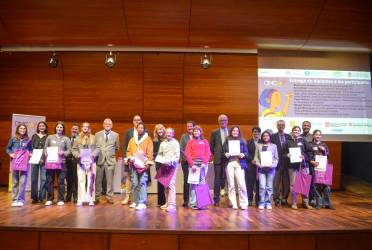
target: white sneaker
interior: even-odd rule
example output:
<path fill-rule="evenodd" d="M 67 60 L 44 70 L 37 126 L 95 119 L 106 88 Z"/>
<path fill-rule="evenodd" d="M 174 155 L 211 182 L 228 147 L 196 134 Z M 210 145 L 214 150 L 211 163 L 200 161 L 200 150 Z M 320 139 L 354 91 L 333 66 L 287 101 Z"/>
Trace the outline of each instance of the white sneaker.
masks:
<path fill-rule="evenodd" d="M 176 206 L 172 206 L 174 205 L 170 206 L 167 206 L 166 211 L 169 212 L 176 211 Z"/>
<path fill-rule="evenodd" d="M 58 201 L 57 205 L 60 206 L 64 205 L 64 202 L 62 201 Z"/>
<path fill-rule="evenodd" d="M 50 206 L 54 203 L 51 201 L 47 201 L 45 204 L 45 206 Z"/>
<path fill-rule="evenodd" d="M 241 208 L 240 206 L 241 210 L 247 210 L 249 208 L 246 206 L 241 206 Z"/>
<path fill-rule="evenodd" d="M 238 206 L 236 205 L 235 204 L 232 208 L 236 210 L 238 209 Z"/>
<path fill-rule="evenodd" d="M 93 201 L 90 201 L 89 204 L 89 206 L 94 206 L 95 205 Z"/>
<path fill-rule="evenodd" d="M 137 204 L 133 202 L 129 207 L 130 208 L 136 208 Z"/>
<path fill-rule="evenodd" d="M 261 210 L 263 210 L 265 207 L 263 204 L 261 206 L 260 204 L 258 208 Z"/>
<path fill-rule="evenodd" d="M 13 201 L 11 206 L 13 207 L 17 207 L 18 205 L 18 201 Z"/>
<path fill-rule="evenodd" d="M 138 204 L 135 209 L 137 210 L 141 210 L 146 209 L 146 205 L 144 204 Z"/>
<path fill-rule="evenodd" d="M 272 205 L 271 204 L 267 204 L 266 207 L 266 209 L 271 210 L 272 210 Z"/>
<path fill-rule="evenodd" d="M 80 206 L 79 207 L 83 205 L 83 203 L 78 201 L 76 204 L 76 206 Z"/>
<path fill-rule="evenodd" d="M 25 204 L 21 201 L 18 201 L 17 203 L 17 207 L 23 207 L 24 205 Z"/>

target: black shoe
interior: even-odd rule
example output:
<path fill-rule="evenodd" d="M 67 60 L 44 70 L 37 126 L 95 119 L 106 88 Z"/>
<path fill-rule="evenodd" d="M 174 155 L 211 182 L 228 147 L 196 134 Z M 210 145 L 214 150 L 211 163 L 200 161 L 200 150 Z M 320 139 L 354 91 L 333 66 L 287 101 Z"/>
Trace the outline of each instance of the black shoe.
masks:
<path fill-rule="evenodd" d="M 75 199 L 74 198 L 73 203 L 77 203 L 77 199 Z"/>
<path fill-rule="evenodd" d="M 248 201 L 248 206 L 253 206 L 253 201 Z"/>
<path fill-rule="evenodd" d="M 274 202 L 276 207 L 279 207 L 280 205 L 280 200 L 279 199 L 275 199 Z"/>
<path fill-rule="evenodd" d="M 325 209 L 335 210 L 335 208 L 333 206 L 329 205 L 330 206 L 325 206 Z"/>
<path fill-rule="evenodd" d="M 219 202 L 215 202 L 214 205 L 215 207 L 219 207 L 219 205 L 220 207 Z"/>
<path fill-rule="evenodd" d="M 288 201 L 286 199 L 282 199 L 281 201 L 281 205 L 283 205 L 287 206 L 288 205 Z"/>
<path fill-rule="evenodd" d="M 39 203 L 39 201 L 37 200 L 32 200 L 32 202 L 30 203 L 35 204 Z"/>
<path fill-rule="evenodd" d="M 186 208 L 188 208 L 188 204 L 187 203 L 183 203 L 182 206 Z"/>
<path fill-rule="evenodd" d="M 99 204 L 100 200 L 98 199 L 97 198 L 94 202 L 95 205 Z"/>

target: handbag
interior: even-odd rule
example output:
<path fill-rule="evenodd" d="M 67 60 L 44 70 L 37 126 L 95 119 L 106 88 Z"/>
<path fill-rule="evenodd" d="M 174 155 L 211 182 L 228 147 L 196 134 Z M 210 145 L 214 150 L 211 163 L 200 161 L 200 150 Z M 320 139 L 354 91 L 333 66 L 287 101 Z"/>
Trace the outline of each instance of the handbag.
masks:
<path fill-rule="evenodd" d="M 202 208 L 204 207 L 212 204 L 212 198 L 209 191 L 209 187 L 208 184 L 205 183 L 205 184 L 196 185 L 195 188 L 196 197 L 197 205 L 198 208 Z"/>
<path fill-rule="evenodd" d="M 303 194 L 303 195 L 307 195 L 309 194 L 312 176 L 309 174 L 301 172 L 303 171 L 298 171 L 296 174 L 295 179 L 294 186 L 293 184 L 292 190 L 293 192 Z"/>

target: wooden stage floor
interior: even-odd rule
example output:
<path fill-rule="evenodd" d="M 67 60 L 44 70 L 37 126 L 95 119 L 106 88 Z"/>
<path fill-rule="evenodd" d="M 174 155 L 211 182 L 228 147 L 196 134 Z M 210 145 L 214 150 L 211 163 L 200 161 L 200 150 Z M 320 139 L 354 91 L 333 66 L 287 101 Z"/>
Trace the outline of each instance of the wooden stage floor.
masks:
<path fill-rule="evenodd" d="M 120 194 L 114 196 L 115 203 L 111 205 L 103 202 L 93 207 L 86 206 L 77 207 L 72 203 L 68 203 L 63 206 L 54 205 L 46 208 L 43 204 L 32 204 L 28 197 L 26 205 L 22 207 L 11 207 L 11 195 L 3 187 L 0 191 L 0 230 L 29 230 L 52 231 L 87 232 L 136 233 L 150 232 L 155 233 L 159 232 L 174 233 L 190 233 L 194 234 L 199 232 L 217 234 L 255 234 L 296 233 L 300 232 L 305 233 L 352 231 L 359 232 L 372 232 L 372 194 L 358 194 L 347 191 L 332 192 L 332 199 L 335 210 L 322 209 L 318 210 L 308 210 L 300 208 L 296 211 L 287 207 L 275 208 L 271 210 L 260 210 L 254 206 L 245 211 L 227 208 L 227 198 L 224 197 L 220 208 L 212 207 L 206 210 L 192 210 L 178 206 L 176 212 L 166 212 L 159 209 L 156 205 L 156 195 L 149 195 L 149 205 L 147 209 L 142 211 L 136 211 L 120 204 L 122 198 Z M 177 205 L 182 204 L 182 196 L 177 194 Z"/>

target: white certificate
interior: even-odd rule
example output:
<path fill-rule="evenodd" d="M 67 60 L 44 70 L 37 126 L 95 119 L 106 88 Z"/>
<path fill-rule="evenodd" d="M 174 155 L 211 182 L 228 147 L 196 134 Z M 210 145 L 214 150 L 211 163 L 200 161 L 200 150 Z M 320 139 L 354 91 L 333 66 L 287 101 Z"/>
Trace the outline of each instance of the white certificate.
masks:
<path fill-rule="evenodd" d="M 241 153 L 240 150 L 240 141 L 238 140 L 229 140 L 228 142 L 229 150 L 229 154 L 232 156 L 237 156 Z"/>
<path fill-rule="evenodd" d="M 163 164 L 167 162 L 171 162 L 168 160 L 163 156 L 158 154 L 155 159 L 155 162 L 157 162 L 161 164 Z"/>
<path fill-rule="evenodd" d="M 33 149 L 32 156 L 29 161 L 30 164 L 39 164 L 41 158 L 43 153 L 43 149 Z"/>
<path fill-rule="evenodd" d="M 290 157 L 290 163 L 297 163 L 302 162 L 302 158 L 300 157 L 301 155 L 301 148 L 299 147 L 291 147 L 293 148 L 289 148 L 289 152 L 291 156 Z"/>
<path fill-rule="evenodd" d="M 143 152 L 141 151 L 137 151 L 133 156 L 132 158 L 134 159 L 134 164 L 139 168 L 145 168 L 145 164 L 147 160 L 147 158 Z"/>
<path fill-rule="evenodd" d="M 260 152 L 260 154 L 261 166 L 266 167 L 272 167 L 273 163 L 273 161 L 272 152 L 270 151 L 264 151 Z"/>
<path fill-rule="evenodd" d="M 190 184 L 199 184 L 200 179 L 200 175 L 201 169 L 200 167 L 197 167 L 195 172 L 190 168 L 189 167 L 188 181 L 186 181 Z"/>
<path fill-rule="evenodd" d="M 47 147 L 47 162 L 50 163 L 58 163 L 58 147 Z"/>
<path fill-rule="evenodd" d="M 315 161 L 319 163 L 319 164 L 315 169 L 318 171 L 324 171 L 324 172 L 326 171 L 327 161 L 327 157 L 322 155 L 316 155 L 315 157 Z"/>

